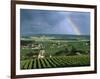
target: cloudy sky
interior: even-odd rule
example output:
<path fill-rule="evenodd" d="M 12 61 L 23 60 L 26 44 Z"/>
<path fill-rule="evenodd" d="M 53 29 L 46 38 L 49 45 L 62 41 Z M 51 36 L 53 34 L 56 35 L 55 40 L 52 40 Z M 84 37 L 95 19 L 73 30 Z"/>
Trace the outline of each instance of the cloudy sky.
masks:
<path fill-rule="evenodd" d="M 89 35 L 90 33 L 90 13 L 88 12 L 77 12 L 61 11 L 56 11 L 46 10 L 42 10 L 26 9 L 21 9 L 20 11 L 21 15 L 20 13 L 21 29 L 21 35 L 40 34 L 65 34 L 80 35 Z"/>

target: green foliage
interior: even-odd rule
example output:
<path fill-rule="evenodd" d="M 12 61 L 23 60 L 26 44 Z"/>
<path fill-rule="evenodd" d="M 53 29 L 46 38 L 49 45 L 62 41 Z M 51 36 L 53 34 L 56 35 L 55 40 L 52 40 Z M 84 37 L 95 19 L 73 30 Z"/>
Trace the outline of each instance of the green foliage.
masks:
<path fill-rule="evenodd" d="M 34 63 L 33 68 L 37 68 L 37 59 L 34 59 Z"/>
<path fill-rule="evenodd" d="M 40 59 L 42 67 L 45 68 L 47 67 L 45 61 L 42 59 Z"/>
<path fill-rule="evenodd" d="M 31 59 L 29 65 L 29 67 L 27 68 L 32 69 L 33 63 L 33 59 Z"/>
<path fill-rule="evenodd" d="M 42 68 L 41 67 L 40 59 L 37 59 L 38 67 L 38 68 Z"/>
<path fill-rule="evenodd" d="M 30 40 L 21 40 L 21 45 L 24 46 L 22 45 L 27 46 L 29 44 L 31 44 L 35 42 L 36 41 Z"/>
<path fill-rule="evenodd" d="M 34 41 L 33 39 L 33 42 L 31 41 L 34 46 L 36 43 L 37 47 L 40 45 L 41 45 L 40 48 L 36 49 L 34 47 L 30 47 L 30 46 L 25 48 L 21 47 L 21 60 L 23 60 L 28 59 L 33 57 L 31 56 L 37 55 L 38 55 L 38 54 L 41 49 L 44 50 L 45 50 L 46 53 L 45 54 L 46 57 L 49 57 L 50 55 L 54 56 L 58 56 L 62 55 L 60 56 L 71 55 L 76 55 L 77 52 L 84 55 L 85 54 L 89 54 L 90 52 L 90 48 L 89 41 L 73 41 L 75 42 L 71 41 L 73 42 L 63 41 L 60 40 L 59 42 L 55 40 L 56 41 Z M 25 43 L 27 43 L 27 47 L 30 43 L 30 41 L 28 45 L 28 42 Z"/>
<path fill-rule="evenodd" d="M 28 60 L 21 61 L 21 69 L 33 69 L 48 68 L 52 68 L 67 67 L 76 67 L 85 66 L 89 66 L 90 64 L 90 57 L 87 55 L 76 56 L 78 55 L 74 56 L 56 56 L 51 58 L 47 57 L 49 58 L 36 59 Z"/>
<path fill-rule="evenodd" d="M 70 39 L 69 40 L 63 39 L 65 40 L 60 39 L 56 39 L 56 38 L 53 40 L 49 38 L 48 39 L 46 38 L 32 37 L 31 40 L 21 40 L 21 46 L 20 51 L 21 49 L 20 53 L 21 51 L 20 55 L 21 61 L 20 65 L 21 63 L 21 69 L 35 69 L 46 68 L 50 68 L 67 67 L 71 67 L 82 66 L 86 66 L 90 65 L 90 41 L 88 40 L 84 40 L 84 41 L 80 39 L 77 40 L 73 39 L 74 40 Z M 45 51 L 44 56 L 44 58 L 40 58 L 39 60 L 38 56 L 41 50 L 44 50 Z M 30 39 L 30 38 L 27 38 L 29 39 Z"/>

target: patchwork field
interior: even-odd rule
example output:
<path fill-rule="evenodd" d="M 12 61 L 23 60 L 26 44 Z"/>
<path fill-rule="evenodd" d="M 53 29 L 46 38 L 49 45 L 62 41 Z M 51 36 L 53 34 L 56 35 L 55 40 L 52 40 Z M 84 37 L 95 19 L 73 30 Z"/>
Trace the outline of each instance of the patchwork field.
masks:
<path fill-rule="evenodd" d="M 72 67 L 89 66 L 90 64 L 90 42 L 87 36 L 70 36 L 66 38 L 59 36 L 40 36 L 42 35 L 38 36 L 26 37 L 21 38 L 21 46 L 20 50 L 21 48 L 20 59 L 21 57 L 20 63 L 21 69 L 33 69 L 50 68 L 55 68 L 68 67 Z"/>
<path fill-rule="evenodd" d="M 83 66 L 89 66 L 90 64 L 88 63 L 90 63 L 89 59 L 90 57 L 86 55 L 82 56 L 61 56 L 49 58 L 48 57 L 46 58 L 38 59 L 38 58 L 27 60 L 21 61 L 21 69 L 35 69 L 39 68 L 37 69 L 44 68 L 51 68 L 66 67 L 75 67 L 80 66 L 78 67 Z"/>

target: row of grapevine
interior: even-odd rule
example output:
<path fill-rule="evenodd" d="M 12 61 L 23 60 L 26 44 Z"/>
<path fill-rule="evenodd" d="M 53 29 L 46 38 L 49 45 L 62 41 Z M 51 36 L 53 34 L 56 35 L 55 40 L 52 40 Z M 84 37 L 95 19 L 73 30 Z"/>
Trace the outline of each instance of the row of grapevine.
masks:
<path fill-rule="evenodd" d="M 86 66 L 90 65 L 90 60 L 89 56 L 85 56 L 83 55 L 81 56 L 63 56 L 53 57 L 49 58 L 48 56 L 48 58 L 44 58 L 40 59 L 36 58 L 34 59 L 21 61 L 21 69 L 37 69 L 46 68 L 50 68 L 65 67 L 69 67 L 82 66 Z"/>

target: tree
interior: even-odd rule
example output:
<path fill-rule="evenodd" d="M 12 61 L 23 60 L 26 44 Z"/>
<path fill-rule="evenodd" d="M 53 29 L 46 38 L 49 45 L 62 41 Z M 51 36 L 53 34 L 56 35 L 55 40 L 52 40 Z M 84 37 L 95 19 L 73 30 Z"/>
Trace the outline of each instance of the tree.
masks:
<path fill-rule="evenodd" d="M 76 49 L 74 46 L 69 46 L 68 49 L 68 55 L 75 55 L 77 50 Z"/>
<path fill-rule="evenodd" d="M 35 43 L 35 41 L 31 40 L 33 41 L 21 40 L 21 45 L 25 46 L 29 44 Z"/>
<path fill-rule="evenodd" d="M 59 56 L 63 55 L 67 55 L 68 53 L 68 48 L 66 48 L 64 49 L 59 51 L 54 54 L 54 55 L 58 56 L 56 55 L 61 55 Z"/>
<path fill-rule="evenodd" d="M 33 56 L 33 52 L 30 52 L 25 55 L 29 58 L 32 58 Z"/>

